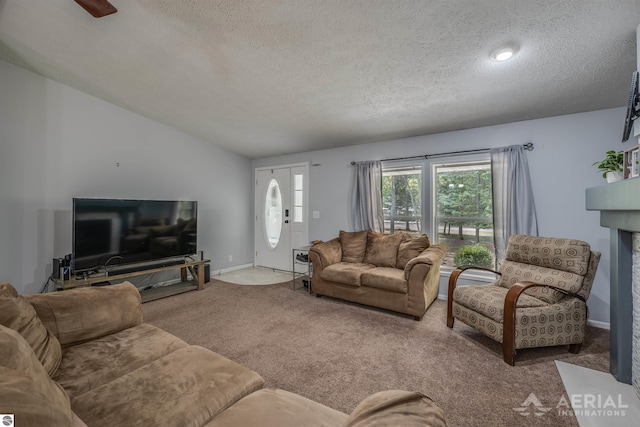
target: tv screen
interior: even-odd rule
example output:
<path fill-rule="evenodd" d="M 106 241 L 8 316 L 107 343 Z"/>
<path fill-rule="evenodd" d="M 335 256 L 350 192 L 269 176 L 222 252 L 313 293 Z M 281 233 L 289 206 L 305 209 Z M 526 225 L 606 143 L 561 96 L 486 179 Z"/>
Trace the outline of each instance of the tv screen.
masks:
<path fill-rule="evenodd" d="M 79 273 L 94 270 L 104 267 L 195 255 L 197 251 L 197 201 L 138 200 L 73 198 L 73 234 L 72 239 L 73 271 Z"/>

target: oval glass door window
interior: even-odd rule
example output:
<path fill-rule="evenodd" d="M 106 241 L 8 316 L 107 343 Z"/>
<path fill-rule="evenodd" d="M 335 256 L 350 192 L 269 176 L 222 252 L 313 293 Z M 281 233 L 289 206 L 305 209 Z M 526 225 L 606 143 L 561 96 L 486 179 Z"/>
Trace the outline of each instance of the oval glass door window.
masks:
<path fill-rule="evenodd" d="M 282 197 L 278 182 L 274 179 L 272 179 L 267 188 L 265 203 L 265 228 L 268 245 L 272 248 L 275 248 L 278 244 L 280 239 L 282 228 Z"/>

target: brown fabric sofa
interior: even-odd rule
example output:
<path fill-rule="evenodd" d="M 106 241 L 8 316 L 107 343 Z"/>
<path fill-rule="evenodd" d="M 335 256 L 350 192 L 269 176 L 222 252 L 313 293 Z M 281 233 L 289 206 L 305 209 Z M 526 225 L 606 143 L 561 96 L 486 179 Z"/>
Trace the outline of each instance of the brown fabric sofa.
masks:
<path fill-rule="evenodd" d="M 442 411 L 428 398 L 418 393 L 395 390 L 377 393 L 364 400 L 350 416 L 290 392 L 263 388 L 264 380 L 256 373 L 207 349 L 189 344 L 158 328 L 143 323 L 140 294 L 134 286 L 126 283 L 105 287 L 85 288 L 39 295 L 20 296 L 11 285 L 0 283 L 0 413 L 13 415 L 15 425 L 23 427 L 38 426 L 216 426 L 288 426 L 445 425 Z"/>
<path fill-rule="evenodd" d="M 340 231 L 340 236 L 325 243 L 315 245 L 310 248 L 309 255 L 313 265 L 313 273 L 311 281 L 312 291 L 318 296 L 324 295 L 411 315 L 416 320 L 420 320 L 429 306 L 437 297 L 439 288 L 440 267 L 445 251 L 443 245 L 431 245 L 427 235 L 416 237 L 401 233 L 387 235 L 370 231 L 350 232 Z"/>

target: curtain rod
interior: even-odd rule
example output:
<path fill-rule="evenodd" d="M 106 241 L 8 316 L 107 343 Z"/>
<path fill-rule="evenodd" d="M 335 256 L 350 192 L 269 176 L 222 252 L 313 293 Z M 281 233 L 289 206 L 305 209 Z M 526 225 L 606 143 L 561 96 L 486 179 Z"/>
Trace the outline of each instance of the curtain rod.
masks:
<path fill-rule="evenodd" d="M 465 150 L 448 152 L 432 154 L 428 154 L 417 156 L 413 156 L 397 158 L 383 159 L 380 161 L 394 161 L 416 159 L 426 159 L 430 158 L 447 156 L 456 155 L 461 155 L 483 153 L 489 152 L 491 150 L 487 148 L 488 149 L 483 149 Z M 523 143 L 523 148 L 528 151 L 533 151 L 534 147 L 533 143 L 529 142 L 524 144 Z M 357 163 L 353 160 L 350 165 L 354 165 Z"/>

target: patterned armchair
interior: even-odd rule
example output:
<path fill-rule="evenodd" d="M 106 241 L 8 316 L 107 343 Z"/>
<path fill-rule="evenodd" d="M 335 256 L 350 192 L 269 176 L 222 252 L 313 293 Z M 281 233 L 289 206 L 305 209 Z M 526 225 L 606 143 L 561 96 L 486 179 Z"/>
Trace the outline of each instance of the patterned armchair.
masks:
<path fill-rule="evenodd" d="M 453 328 L 455 318 L 503 344 L 503 361 L 514 366 L 517 349 L 562 345 L 569 345 L 569 352 L 578 353 L 584 339 L 588 310 L 586 301 L 589 296 L 601 254 L 590 249 L 590 245 L 583 241 L 558 238 L 536 237 L 515 234 L 509 240 L 504 261 L 498 272 L 481 268 L 499 275 L 499 279 L 489 285 L 475 286 L 456 286 L 459 275 L 469 269 L 479 269 L 470 267 L 455 270 L 450 276 L 448 294 L 447 327 Z"/>

